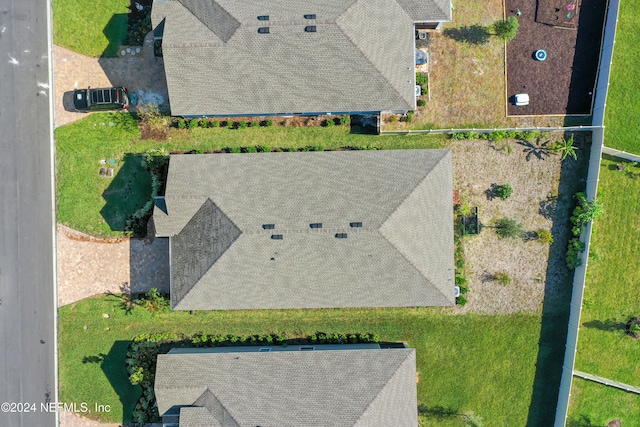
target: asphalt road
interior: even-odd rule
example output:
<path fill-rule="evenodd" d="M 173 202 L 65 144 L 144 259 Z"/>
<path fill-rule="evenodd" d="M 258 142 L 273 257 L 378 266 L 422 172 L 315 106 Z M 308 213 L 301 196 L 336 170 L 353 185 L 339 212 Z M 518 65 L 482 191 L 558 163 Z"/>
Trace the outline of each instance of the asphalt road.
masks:
<path fill-rule="evenodd" d="M 56 426 L 57 414 L 42 407 L 43 403 L 56 402 L 55 371 L 56 334 L 55 324 L 54 223 L 52 189 L 52 151 L 51 142 L 49 47 L 49 2 L 45 0 L 0 0 L 0 300 L 0 426 Z"/>

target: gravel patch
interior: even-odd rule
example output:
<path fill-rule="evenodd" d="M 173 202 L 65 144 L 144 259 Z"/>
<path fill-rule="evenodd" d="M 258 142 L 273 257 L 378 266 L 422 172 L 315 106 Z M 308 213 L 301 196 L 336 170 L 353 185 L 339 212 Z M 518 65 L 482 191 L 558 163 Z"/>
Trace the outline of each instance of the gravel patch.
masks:
<path fill-rule="evenodd" d="M 482 140 L 474 141 L 452 141 L 454 180 L 454 188 L 460 191 L 461 203 L 479 207 L 479 221 L 484 227 L 478 235 L 465 237 L 463 243 L 469 292 L 465 295 L 469 302 L 464 307 L 456 306 L 455 313 L 471 312 L 487 314 L 504 314 L 518 312 L 541 312 L 543 301 L 548 302 L 559 296 L 570 271 L 566 268 L 564 256 L 569 226 L 568 218 L 573 207 L 573 194 L 566 194 L 560 189 L 561 163 L 558 155 L 545 155 L 544 150 L 535 150 L 517 141 L 507 141 L 513 150 L 510 154 L 500 148 L 504 142 L 494 143 Z M 522 223 L 527 233 L 543 228 L 553 233 L 555 243 L 551 246 L 534 240 L 525 241 L 521 239 L 499 239 L 493 228 L 494 221 L 503 217 L 509 217 Z M 492 185 L 500 185 L 508 183 L 514 188 L 511 197 L 504 201 L 497 198 L 490 199 L 488 192 Z M 562 177 L 571 176 L 568 180 L 577 180 L 577 161 L 566 160 Z M 547 134 L 542 140 L 532 142 L 534 148 L 547 141 L 558 141 L 561 134 Z M 506 273 L 511 279 L 511 283 L 506 285 L 498 283 L 493 277 L 498 273 Z M 562 187 L 575 187 L 564 182 Z"/>

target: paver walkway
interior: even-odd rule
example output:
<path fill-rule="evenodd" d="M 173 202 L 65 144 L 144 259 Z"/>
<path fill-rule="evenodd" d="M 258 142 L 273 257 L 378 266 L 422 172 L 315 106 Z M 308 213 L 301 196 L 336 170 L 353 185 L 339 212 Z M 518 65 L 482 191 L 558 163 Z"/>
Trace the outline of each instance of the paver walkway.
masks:
<path fill-rule="evenodd" d="M 117 293 L 128 292 L 146 292 L 154 286 L 164 293 L 169 293 L 169 274 L 168 239 L 161 238 L 149 239 L 133 239 L 101 240 L 58 224 L 58 304 L 62 306 L 98 294 L 109 292 Z"/>
<path fill-rule="evenodd" d="M 61 427 L 119 427 L 123 424 L 107 424 L 98 422 L 75 414 L 71 412 L 66 412 L 62 411 L 60 414 L 60 423 Z"/>
<path fill-rule="evenodd" d="M 119 58 L 91 58 L 71 51 L 56 45 L 53 52 L 55 112 L 54 125 L 57 127 L 85 117 L 87 113 L 79 113 L 73 109 L 73 90 L 77 88 L 122 86 L 127 87 L 130 94 L 134 93 L 141 99 L 147 103 L 158 99 L 163 103 L 168 104 L 168 94 L 164 71 L 163 58 L 154 58 L 153 47 L 153 32 L 149 32 L 139 55 Z M 135 105 L 129 109 L 135 111 Z"/>

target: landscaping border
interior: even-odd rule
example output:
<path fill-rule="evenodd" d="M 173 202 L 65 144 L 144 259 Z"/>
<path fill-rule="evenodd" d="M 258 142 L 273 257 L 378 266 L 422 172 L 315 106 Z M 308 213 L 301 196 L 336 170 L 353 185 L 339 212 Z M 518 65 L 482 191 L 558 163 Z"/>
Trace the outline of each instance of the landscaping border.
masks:
<path fill-rule="evenodd" d="M 592 128 L 593 126 L 592 141 L 586 186 L 586 194 L 588 201 L 593 200 L 597 193 L 601 160 L 604 147 L 604 118 L 614 47 L 620 0 L 609 0 L 607 7 L 601 50 L 593 111 Z M 573 282 L 567 338 L 562 373 L 555 418 L 554 427 L 565 427 L 568 414 L 575 363 L 583 298 L 592 228 L 592 221 L 585 226 L 582 236 L 586 248 L 581 255 L 582 265 L 576 268 Z"/>

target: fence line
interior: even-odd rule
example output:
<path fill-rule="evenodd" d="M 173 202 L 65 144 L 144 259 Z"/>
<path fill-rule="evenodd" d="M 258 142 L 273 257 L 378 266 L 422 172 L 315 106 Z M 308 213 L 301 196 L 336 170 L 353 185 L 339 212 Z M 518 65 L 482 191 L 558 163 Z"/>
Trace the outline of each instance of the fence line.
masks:
<path fill-rule="evenodd" d="M 615 39 L 619 10 L 619 0 L 610 0 L 608 4 L 599 65 L 592 125 L 599 127 L 593 131 L 586 187 L 586 195 L 588 200 L 592 200 L 596 196 L 599 178 L 600 166 L 604 145 L 604 118 Z M 586 225 L 581 236 L 585 244 L 585 249 L 581 255 L 582 265 L 575 269 L 570 307 L 570 314 L 562 373 L 555 418 L 554 427 L 565 427 L 567 419 L 574 371 L 585 282 L 592 228 L 591 222 Z"/>
<path fill-rule="evenodd" d="M 640 162 L 640 155 L 638 155 L 619 150 L 607 147 L 603 147 L 603 153 L 608 155 L 627 160 L 634 162 Z"/>
<path fill-rule="evenodd" d="M 390 130 L 380 130 L 380 135 L 397 135 L 428 134 L 446 134 L 472 132 L 479 133 L 506 132 L 525 132 L 538 131 L 542 132 L 561 131 L 591 131 L 599 128 L 602 126 L 586 125 L 581 125 L 577 126 L 557 127 L 532 127 L 510 128 L 476 128 L 456 129 L 452 128 L 448 129 L 422 129 Z"/>
<path fill-rule="evenodd" d="M 584 379 L 592 381 L 609 386 L 613 387 L 633 393 L 640 394 L 640 388 L 605 378 L 575 370 L 574 371 L 574 375 Z"/>

